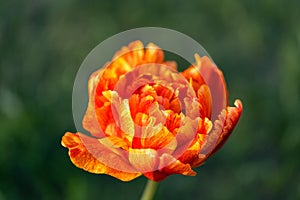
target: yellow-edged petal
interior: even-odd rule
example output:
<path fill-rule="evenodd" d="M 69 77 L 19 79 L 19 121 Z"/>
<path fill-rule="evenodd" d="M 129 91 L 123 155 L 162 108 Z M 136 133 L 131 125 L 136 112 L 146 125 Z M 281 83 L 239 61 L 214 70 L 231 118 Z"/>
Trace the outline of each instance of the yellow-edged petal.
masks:
<path fill-rule="evenodd" d="M 141 173 L 135 171 L 125 158 L 115 153 L 108 148 L 104 145 L 100 143 L 97 139 L 91 138 L 80 133 L 74 134 L 67 132 L 63 137 L 61 142 L 63 146 L 69 149 L 69 154 L 70 158 L 74 165 L 89 172 L 99 174 L 107 174 L 119 179 L 123 181 L 129 181 L 141 175 Z M 113 168 L 106 163 L 100 162 L 105 160 L 111 163 L 116 163 L 119 167 Z M 124 171 L 118 170 L 123 169 Z"/>

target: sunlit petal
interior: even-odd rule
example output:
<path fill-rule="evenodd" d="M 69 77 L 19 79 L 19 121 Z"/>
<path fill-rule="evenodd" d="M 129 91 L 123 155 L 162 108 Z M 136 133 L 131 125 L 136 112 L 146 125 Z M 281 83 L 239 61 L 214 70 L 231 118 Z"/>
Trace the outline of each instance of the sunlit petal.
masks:
<path fill-rule="evenodd" d="M 103 145 L 96 139 L 93 139 L 81 134 L 74 134 L 67 132 L 62 139 L 62 146 L 69 148 L 69 152 L 70 158 L 74 165 L 87 171 L 92 173 L 101 174 L 107 174 L 124 181 L 129 181 L 141 175 L 140 173 L 130 173 L 125 171 L 135 171 L 123 158 L 116 154 L 112 152 Z M 124 165 L 124 171 L 115 170 L 117 168 L 108 167 L 106 162 L 104 165 L 98 158 L 104 155 L 111 156 L 110 160 L 111 159 L 119 165 Z"/>

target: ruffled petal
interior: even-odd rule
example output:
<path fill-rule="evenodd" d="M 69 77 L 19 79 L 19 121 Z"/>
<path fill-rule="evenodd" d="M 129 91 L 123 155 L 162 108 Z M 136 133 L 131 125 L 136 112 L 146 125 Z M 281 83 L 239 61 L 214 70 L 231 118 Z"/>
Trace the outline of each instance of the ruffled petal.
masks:
<path fill-rule="evenodd" d="M 196 63 L 181 73 L 189 82 L 193 88 L 196 93 L 200 103 L 200 107 L 201 117 L 203 118 L 207 117 L 216 120 L 220 112 L 226 107 L 228 103 L 227 99 L 228 99 L 226 84 L 222 73 L 212 61 L 206 56 L 201 57 L 197 54 L 195 54 Z"/>
<path fill-rule="evenodd" d="M 219 116 L 219 119 L 215 121 L 214 126 L 214 128 L 210 134 L 205 138 L 205 142 L 203 146 L 200 151 L 200 157 L 204 159 L 210 156 L 218 151 L 224 144 L 229 137 L 237 123 L 241 115 L 243 109 L 242 104 L 240 100 L 236 100 L 234 104 L 237 107 L 227 107 L 226 111 L 225 109 L 224 109 Z"/>
<path fill-rule="evenodd" d="M 172 156 L 168 154 L 163 154 L 160 158 L 159 163 L 158 170 L 153 171 L 148 173 L 144 173 L 143 175 L 150 179 L 154 181 L 160 181 L 164 179 L 168 176 L 174 174 L 180 174 L 188 176 L 195 176 L 196 174 L 196 172 L 192 170 L 191 166 L 189 164 L 185 164 L 180 161 L 176 159 Z"/>
<path fill-rule="evenodd" d="M 213 62 L 206 56 L 202 57 L 200 61 L 200 56 L 195 56 L 196 58 L 196 63 L 199 63 L 200 67 L 200 72 L 206 84 L 209 88 L 211 93 L 212 101 L 212 121 L 216 120 L 219 114 L 228 104 L 228 96 L 227 92 L 226 85 L 223 74 Z"/>
<path fill-rule="evenodd" d="M 145 53 L 145 57 L 144 58 L 147 63 L 162 63 L 164 59 L 164 54 L 163 52 L 159 47 L 152 43 L 149 43 L 146 47 Z"/>
<path fill-rule="evenodd" d="M 121 57 L 122 57 L 126 60 L 129 65 L 129 66 L 133 67 L 137 66 L 143 62 L 144 52 L 144 46 L 142 42 L 140 41 L 134 41 L 129 44 L 127 48 L 127 46 L 122 47 L 114 56 L 114 59 Z"/>
<path fill-rule="evenodd" d="M 126 160 L 120 153 L 113 152 L 100 142 L 97 139 L 91 138 L 80 133 L 74 134 L 67 132 L 63 137 L 61 142 L 64 147 L 69 148 L 69 155 L 71 160 L 74 165 L 89 172 L 99 174 L 107 174 L 119 179 L 123 181 L 129 181 L 141 175 L 141 173 L 135 172 L 135 170 Z M 112 145 L 125 145 L 117 141 L 112 141 Z M 110 162 L 109 164 L 105 164 L 99 161 L 104 160 Z M 119 165 L 115 167 L 117 168 L 112 168 L 114 162 L 114 165 Z M 125 170 L 123 171 L 117 170 L 121 168 Z M 117 149 L 112 149 L 115 151 Z"/>
<path fill-rule="evenodd" d="M 196 64 L 196 66 L 200 73 L 205 83 L 209 87 L 212 99 L 212 106 L 213 104 L 212 113 L 212 119 L 213 121 L 217 119 L 219 114 L 228 104 L 228 96 L 226 86 L 226 84 L 222 73 L 212 61 L 206 56 L 201 57 L 197 54 L 195 54 Z"/>

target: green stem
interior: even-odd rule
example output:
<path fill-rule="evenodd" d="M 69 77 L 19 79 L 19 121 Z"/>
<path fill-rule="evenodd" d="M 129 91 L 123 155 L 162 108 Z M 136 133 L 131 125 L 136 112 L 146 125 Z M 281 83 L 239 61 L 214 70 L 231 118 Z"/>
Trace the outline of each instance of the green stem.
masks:
<path fill-rule="evenodd" d="M 144 191 L 142 195 L 141 200 L 151 200 L 155 197 L 154 196 L 159 184 L 159 182 L 155 182 L 150 180 L 149 179 L 145 187 Z"/>

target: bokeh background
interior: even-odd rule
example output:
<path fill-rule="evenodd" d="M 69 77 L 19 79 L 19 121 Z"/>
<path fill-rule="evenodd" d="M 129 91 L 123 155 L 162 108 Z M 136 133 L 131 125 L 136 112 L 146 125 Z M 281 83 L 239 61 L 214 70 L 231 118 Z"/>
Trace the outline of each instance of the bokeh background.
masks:
<path fill-rule="evenodd" d="M 78 1 L 65 1 L 35 0 L 21 1 L 13 0 L 7 1 L 1 0 L 0 5 L 0 195 L 0 200 L 13 199 L 138 199 L 142 192 L 146 179 L 142 177 L 128 183 L 124 183 L 106 175 L 93 175 L 77 168 L 69 161 L 67 150 L 60 145 L 61 138 L 65 131 L 76 131 L 72 115 L 72 87 L 78 69 L 86 55 L 99 43 L 112 35 L 128 29 L 146 26 L 156 26 L 174 29 L 189 35 L 203 45 L 223 72 L 227 81 L 231 105 L 235 98 L 240 98 L 244 105 L 244 111 L 241 119 L 232 136 L 220 152 L 208 160 L 205 165 L 197 169 L 198 175 L 194 177 L 172 176 L 163 181 L 159 188 L 156 199 L 205 199 L 213 200 L 238 199 L 300 199 L 300 54 L 300 1 L 294 0 L 285 1 L 267 0 L 240 1 L 236 0 L 223 1 L 197 0 L 184 2 L 178 0 L 170 1 L 125 1 L 117 0 L 89 3 Z"/>

